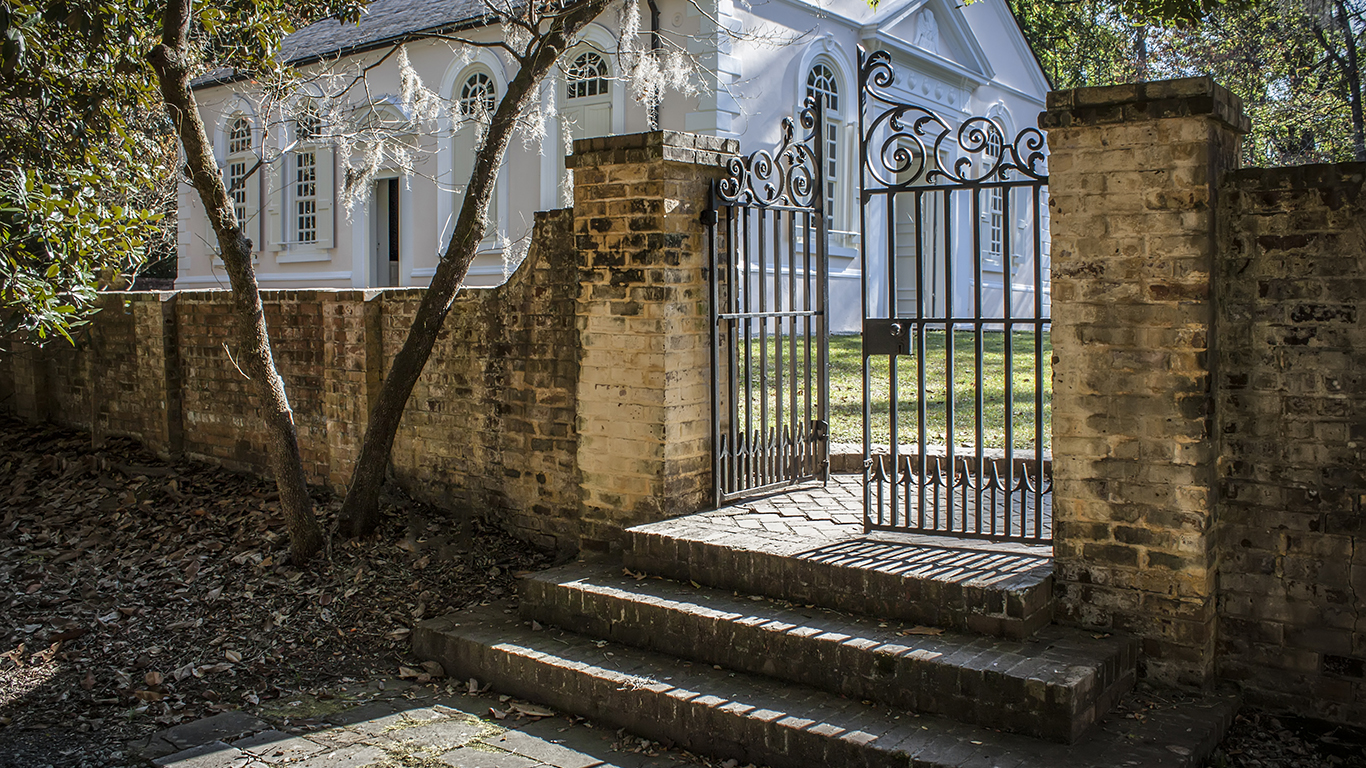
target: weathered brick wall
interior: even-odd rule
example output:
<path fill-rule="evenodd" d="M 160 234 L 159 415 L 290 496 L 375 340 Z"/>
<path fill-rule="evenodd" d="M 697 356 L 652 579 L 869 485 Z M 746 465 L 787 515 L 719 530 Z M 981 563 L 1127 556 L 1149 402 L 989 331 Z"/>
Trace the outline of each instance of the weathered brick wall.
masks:
<path fill-rule="evenodd" d="M 1241 682 L 1250 702 L 1359 723 L 1366 719 L 1366 514 L 1361 507 L 1366 497 L 1366 163 L 1266 170 L 1254 169 L 1231 173 L 1222 187 L 1222 234 L 1217 266 L 1218 348 L 1217 422 L 1220 445 L 1219 675 Z"/>
<path fill-rule="evenodd" d="M 537 228 L 527 260 L 504 286 L 461 292 L 407 407 L 393 450 L 394 473 L 411 493 L 434 503 L 475 513 L 493 510 L 504 512 L 511 527 L 538 544 L 546 547 L 577 545 L 579 501 L 577 464 L 578 434 L 575 421 L 579 347 L 574 308 L 578 289 L 578 253 L 574 250 L 569 210 L 537 214 Z M 400 347 L 424 292 L 416 290 L 385 292 L 381 339 L 385 372 Z"/>
<path fill-rule="evenodd" d="M 188 456 L 209 460 L 237 470 L 264 473 L 269 471 L 257 400 L 250 382 L 230 353 L 238 348 L 230 295 L 222 291 L 181 292 L 176 304 L 176 321 L 183 396 L 183 450 Z M 283 377 L 295 419 L 305 474 L 310 483 L 327 483 L 331 468 L 327 446 L 326 416 L 322 407 L 323 375 L 323 340 L 322 305 L 327 291 L 263 291 L 263 300 L 277 368 Z"/>
<path fill-rule="evenodd" d="M 1205 77 L 1171 81 L 1050 93 L 1041 124 L 1048 129 L 1052 250 L 1053 448 L 1056 579 L 1059 619 L 1069 623 L 1136 633 L 1142 640 L 1144 674 L 1160 681 L 1197 685 L 1208 683 L 1213 671 L 1216 626 L 1214 537 L 1216 444 L 1210 424 L 1211 394 L 1208 346 L 1214 310 L 1210 295 L 1216 219 L 1214 209 L 1219 173 L 1237 163 L 1240 131 L 1247 128 L 1237 98 Z"/>
<path fill-rule="evenodd" d="M 528 256 L 506 285 L 460 293 L 406 409 L 393 447 L 392 474 L 413 494 L 438 505 L 501 519 L 511 530 L 542 546 L 610 553 L 619 549 L 621 527 L 703 508 L 710 497 L 707 252 L 701 216 L 709 185 L 736 142 L 665 132 L 579 142 L 575 191 L 580 210 L 539 213 Z M 255 395 L 229 354 L 236 349 L 230 296 L 222 290 L 171 294 L 108 294 L 89 341 L 78 349 L 17 350 L 0 358 L 3 406 L 20 416 L 90 429 L 96 409 L 102 433 L 130 434 L 164 455 L 182 453 L 246 472 L 269 473 Z M 286 382 L 308 482 L 340 489 L 348 482 L 382 378 L 404 339 L 424 292 L 420 288 L 373 291 L 300 290 L 262 292 L 277 365 Z"/>

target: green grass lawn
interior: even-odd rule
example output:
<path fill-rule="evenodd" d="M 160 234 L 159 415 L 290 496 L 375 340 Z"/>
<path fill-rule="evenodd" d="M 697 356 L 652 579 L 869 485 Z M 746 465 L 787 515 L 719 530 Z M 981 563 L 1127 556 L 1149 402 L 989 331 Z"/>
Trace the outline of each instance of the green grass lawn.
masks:
<path fill-rule="evenodd" d="M 830 339 L 831 435 L 832 442 L 862 442 L 861 336 L 841 335 Z M 1012 441 L 1017 448 L 1033 448 L 1036 427 L 1035 380 L 1036 341 L 1034 332 L 1014 332 L 1011 341 L 1011 353 L 1013 413 Z M 1000 448 L 1005 447 L 1006 333 L 988 330 L 982 338 L 983 447 Z M 976 398 L 978 373 L 974 333 L 967 331 L 954 332 L 953 398 L 954 432 L 957 445 L 976 445 Z M 926 333 L 926 443 L 946 444 L 948 404 L 946 333 L 941 331 Z M 904 444 L 918 440 L 917 385 L 919 376 L 915 356 L 898 357 L 899 440 Z M 888 356 L 871 360 L 872 442 L 889 443 L 890 383 Z M 1051 443 L 1051 342 L 1046 331 L 1041 337 L 1043 393 L 1042 424 L 1045 451 Z"/>
<path fill-rule="evenodd" d="M 855 334 L 830 337 L 831 442 L 862 443 L 861 337 Z M 982 443 L 985 448 L 1004 449 L 1006 438 L 1006 333 L 998 331 L 983 332 L 981 373 L 983 394 Z M 1015 332 L 1011 341 L 1012 442 L 1017 449 L 1033 449 L 1036 428 L 1035 377 L 1036 342 L 1034 332 Z M 976 399 L 978 371 L 974 333 L 958 330 L 954 335 L 953 397 L 954 433 L 958 446 L 976 446 L 977 432 Z M 925 333 L 926 443 L 934 445 L 946 444 L 948 404 L 946 333 L 942 330 Z M 780 408 L 775 407 L 778 356 L 774 337 L 768 337 L 766 365 L 761 366 L 761 343 L 753 339 L 754 356 L 751 362 L 754 382 L 749 423 L 757 429 L 762 420 L 760 391 L 768 391 L 767 426 L 774 429 Z M 917 390 L 919 373 L 914 355 L 897 357 L 899 443 L 915 444 L 919 437 Z M 890 444 L 890 392 L 889 357 L 881 356 L 871 361 L 872 439 L 875 444 Z M 1046 331 L 1041 338 L 1043 393 L 1042 424 L 1045 451 L 1051 444 L 1051 343 Z M 800 341 L 794 351 L 787 336 L 783 340 L 783 425 L 791 425 L 789 369 L 794 353 L 799 378 L 805 368 L 806 350 Z M 798 411 L 804 411 L 805 391 L 797 386 Z M 759 371 L 762 366 L 769 372 L 761 387 Z"/>

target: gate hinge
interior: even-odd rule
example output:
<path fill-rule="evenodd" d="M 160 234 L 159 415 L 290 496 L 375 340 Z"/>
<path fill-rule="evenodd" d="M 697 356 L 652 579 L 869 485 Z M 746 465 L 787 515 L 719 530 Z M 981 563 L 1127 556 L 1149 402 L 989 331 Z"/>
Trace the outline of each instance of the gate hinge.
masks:
<path fill-rule="evenodd" d="M 812 420 L 811 438 L 812 442 L 828 440 L 829 432 L 828 423 L 822 420 Z"/>
<path fill-rule="evenodd" d="M 702 212 L 700 218 L 701 222 L 705 225 L 715 225 L 718 219 L 717 212 L 713 209 L 709 209 Z"/>

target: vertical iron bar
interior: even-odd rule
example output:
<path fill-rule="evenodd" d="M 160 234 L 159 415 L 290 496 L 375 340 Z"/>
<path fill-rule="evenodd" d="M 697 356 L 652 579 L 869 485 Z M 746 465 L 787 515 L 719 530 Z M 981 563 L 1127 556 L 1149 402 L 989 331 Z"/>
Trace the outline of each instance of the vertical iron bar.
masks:
<path fill-rule="evenodd" d="M 984 468 L 984 410 L 983 375 L 984 355 L 982 314 L 981 203 L 982 188 L 973 188 L 971 209 L 973 261 L 975 384 L 975 482 L 971 483 L 974 494 L 974 508 L 975 533 L 980 535 L 982 528 L 981 514 L 982 488 L 985 477 Z M 963 528 L 967 530 L 966 508 Z"/>
<path fill-rule="evenodd" d="M 946 511 L 946 530 L 953 530 L 954 490 L 956 486 L 954 370 L 953 275 L 952 204 L 952 191 L 947 189 L 943 191 L 944 205 L 944 255 L 945 295 L 944 300 L 945 336 L 946 424 L 946 452 L 949 476 L 947 489 L 948 505 Z M 936 516 L 936 530 L 939 522 Z"/>
<path fill-rule="evenodd" d="M 790 478 L 795 480 L 803 475 L 800 463 L 800 447 L 801 433 L 798 415 L 797 382 L 797 332 L 798 324 L 796 314 L 791 314 L 788 325 L 789 397 L 789 426 Z M 794 210 L 788 214 L 788 236 L 786 249 L 788 258 L 788 310 L 794 313 L 798 311 L 796 296 L 797 279 L 796 227 L 798 213 Z"/>
<path fill-rule="evenodd" d="M 774 316 L 774 393 L 775 439 L 776 454 L 773 458 L 774 480 L 787 480 L 787 469 L 784 460 L 786 456 L 786 442 L 783 435 L 784 429 L 784 387 L 785 379 L 781 314 Z M 782 249 L 781 228 L 784 213 L 781 208 L 774 211 L 773 226 L 772 260 L 774 265 L 773 296 L 773 307 L 775 314 L 782 311 L 781 293 L 782 277 L 781 253 Z"/>
<path fill-rule="evenodd" d="M 898 376 L 899 372 L 898 355 L 891 354 L 888 363 L 889 389 L 889 443 L 890 461 L 893 473 L 890 489 L 889 509 L 891 513 L 890 521 L 879 520 L 879 524 L 896 525 L 900 471 L 899 448 L 899 385 Z M 887 296 L 888 302 L 887 317 L 897 318 L 895 229 L 896 219 L 896 193 L 890 191 L 885 194 L 887 258 Z"/>
<path fill-rule="evenodd" d="M 731 465 L 728 475 L 732 493 L 740 488 L 740 400 L 739 392 L 740 376 L 740 341 L 739 328 L 733 317 L 727 325 L 727 341 L 729 345 L 729 375 L 727 383 L 729 390 L 731 422 Z M 746 287 L 735 263 L 739 245 L 739 228 L 735 224 L 736 206 L 732 205 L 725 208 L 725 270 L 730 281 L 731 295 L 725 299 L 725 304 L 733 314 L 740 310 L 740 292 Z"/>
<path fill-rule="evenodd" d="M 806 395 L 806 410 L 803 414 L 803 422 L 806 426 L 806 439 L 802 445 L 802 474 L 809 474 L 815 469 L 811 464 L 811 442 L 816 436 L 816 426 L 810 423 L 817 417 L 811 410 L 811 332 L 812 326 L 810 313 L 801 319 L 805 325 L 806 332 L 802 342 L 807 351 L 801 360 L 806 369 L 805 383 Z M 811 300 L 811 266 L 811 214 L 808 209 L 802 211 L 802 309 L 808 312 L 817 303 Z"/>
<path fill-rule="evenodd" d="M 769 429 L 768 386 L 768 348 L 767 285 L 766 269 L 768 256 L 765 240 L 767 217 L 767 208 L 759 207 L 756 231 L 757 259 L 758 269 L 759 335 L 759 380 L 758 384 L 760 417 L 759 422 L 760 468 L 759 485 L 765 485 L 770 482 L 769 463 L 770 458 L 768 437 Z"/>
<path fill-rule="evenodd" d="M 914 195 L 916 293 L 916 347 L 917 393 L 917 464 L 918 468 L 917 491 L 918 529 L 925 529 L 927 427 L 926 374 L 926 291 L 924 255 L 925 192 L 917 188 Z"/>
<path fill-rule="evenodd" d="M 741 214 L 740 223 L 743 230 L 741 234 L 743 247 L 742 260 L 745 281 L 743 322 L 745 339 L 744 348 L 745 370 L 745 438 L 746 452 L 745 471 L 746 481 L 751 488 L 757 485 L 757 472 L 758 466 L 753 427 L 753 325 L 750 315 L 753 304 L 753 275 L 751 267 L 750 228 L 753 211 L 746 205 L 738 209 Z"/>
<path fill-rule="evenodd" d="M 722 451 L 723 444 L 721 430 L 722 418 L 719 374 L 721 347 L 720 315 L 725 312 L 720 305 L 721 294 L 718 252 L 716 238 L 716 227 L 715 182 L 708 193 L 708 210 L 710 215 L 707 219 L 706 235 L 710 267 L 711 293 L 710 309 L 711 319 L 711 402 L 713 461 L 713 500 L 715 506 L 720 507 L 725 486 L 723 472 L 724 455 Z"/>
<path fill-rule="evenodd" d="M 1034 538 L 1043 539 L 1042 516 L 1044 484 L 1043 479 L 1043 385 L 1042 368 L 1043 364 L 1042 343 L 1043 325 L 1041 235 L 1040 229 L 1041 219 L 1037 203 L 1039 186 L 1034 184 L 1036 203 L 1033 211 L 1034 249 L 1035 363 L 1035 450 L 1037 486 L 1035 495 Z"/>
<path fill-rule="evenodd" d="M 1010 496 L 1013 485 L 1014 472 L 1013 463 L 1013 328 L 1012 311 L 1014 284 L 1009 232 L 1011 228 L 1009 187 L 1002 191 L 1003 199 L 1003 220 L 1002 271 L 1004 338 L 1003 362 L 1004 390 L 1004 440 L 1005 470 L 1003 535 L 1011 536 L 1011 511 Z M 996 518 L 993 503 L 992 534 L 997 534 Z"/>
<path fill-rule="evenodd" d="M 858 136 L 858 151 L 856 156 L 859 184 L 859 231 L 861 324 L 869 317 L 869 268 L 867 242 L 867 217 L 866 210 L 870 197 L 866 190 L 867 138 L 865 134 L 865 115 L 867 108 L 867 70 L 865 64 L 866 54 L 861 45 L 857 51 L 858 79 L 858 107 L 857 114 Z M 861 357 L 863 440 L 862 454 L 863 472 L 863 526 L 865 535 L 871 530 L 870 507 L 871 480 L 870 471 L 870 413 L 869 358 L 866 353 L 867 337 L 861 337 L 860 352 Z"/>
<path fill-rule="evenodd" d="M 818 343 L 819 361 L 818 365 L 820 422 L 829 425 L 829 330 L 828 311 L 829 301 L 828 229 L 825 213 L 824 145 L 825 127 L 825 106 L 822 99 L 816 99 L 816 120 L 817 136 L 815 158 L 821 170 L 819 174 L 818 225 L 817 260 L 819 273 L 816 282 L 819 304 L 819 336 Z M 823 483 L 828 482 L 829 470 L 829 443 L 827 437 L 817 441 L 818 455 Z"/>

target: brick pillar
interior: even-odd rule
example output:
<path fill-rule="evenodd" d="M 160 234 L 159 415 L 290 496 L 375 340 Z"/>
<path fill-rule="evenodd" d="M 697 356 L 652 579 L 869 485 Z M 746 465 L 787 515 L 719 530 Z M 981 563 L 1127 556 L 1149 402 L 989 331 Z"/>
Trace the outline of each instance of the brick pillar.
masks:
<path fill-rule="evenodd" d="M 321 341 L 324 359 L 323 410 L 327 427 L 328 483 L 340 493 L 349 483 L 362 445 L 365 429 L 382 381 L 381 336 L 380 324 L 382 295 L 379 291 L 341 291 L 325 293 L 322 308 L 324 326 Z"/>
<path fill-rule="evenodd" d="M 706 208 L 709 183 L 720 174 L 723 161 L 739 149 L 736 141 L 667 131 L 578 141 L 568 164 L 574 171 L 574 227 L 581 264 L 581 287 L 576 309 L 581 348 L 577 403 L 583 517 L 580 547 L 588 553 L 616 554 L 624 527 L 700 510 L 708 506 L 711 490 L 708 250 L 701 215 Z"/>
<path fill-rule="evenodd" d="M 1212 432 L 1211 287 L 1216 241 L 1215 193 L 1221 172 L 1237 166 L 1241 135 L 1249 128 L 1237 98 L 1208 78 L 1051 92 L 1040 125 L 1048 131 L 1052 252 L 1052 339 L 1054 351 L 1053 448 L 1056 580 L 1060 622 L 1131 632 L 1142 638 L 1143 673 L 1161 682 L 1204 686 L 1212 675 L 1216 628 L 1216 554 L 1214 532 L 1217 444 Z"/>

